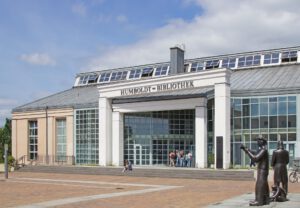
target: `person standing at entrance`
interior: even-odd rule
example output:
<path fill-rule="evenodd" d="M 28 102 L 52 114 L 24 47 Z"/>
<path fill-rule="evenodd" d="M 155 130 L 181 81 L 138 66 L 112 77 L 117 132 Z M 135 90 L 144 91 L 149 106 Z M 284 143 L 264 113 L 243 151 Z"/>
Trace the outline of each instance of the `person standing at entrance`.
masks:
<path fill-rule="evenodd" d="M 192 161 L 192 154 L 189 150 L 188 154 L 186 154 L 187 166 L 187 167 L 191 167 Z"/>
<path fill-rule="evenodd" d="M 180 162 L 181 158 L 180 153 L 178 150 L 175 151 L 176 155 L 176 167 L 179 167 L 180 166 Z"/>
<path fill-rule="evenodd" d="M 180 167 L 184 167 L 185 160 L 184 162 L 185 159 L 184 156 L 184 151 L 182 150 L 181 149 L 179 155 L 180 153 Z"/>
<path fill-rule="evenodd" d="M 169 154 L 169 156 L 170 164 L 168 164 L 172 167 L 176 166 L 175 165 L 175 154 L 172 150 Z"/>

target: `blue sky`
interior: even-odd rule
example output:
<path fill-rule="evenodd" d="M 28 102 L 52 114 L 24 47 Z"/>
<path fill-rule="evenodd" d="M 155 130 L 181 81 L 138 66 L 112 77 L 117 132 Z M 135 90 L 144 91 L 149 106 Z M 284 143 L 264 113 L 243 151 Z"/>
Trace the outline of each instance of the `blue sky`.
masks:
<path fill-rule="evenodd" d="M 300 25 L 298 10 L 300 6 L 300 1 L 294 0 L 213 0 L 154 0 L 148 1 L 132 0 L 14 0 L 0 0 L 0 74 L 1 78 L 0 87 L 0 125 L 2 127 L 5 117 L 10 117 L 11 109 L 15 107 L 72 87 L 75 76 L 78 72 L 144 64 L 169 60 L 169 48 L 177 44 L 186 44 L 186 58 L 194 58 L 203 56 L 246 51 L 299 45 Z"/>

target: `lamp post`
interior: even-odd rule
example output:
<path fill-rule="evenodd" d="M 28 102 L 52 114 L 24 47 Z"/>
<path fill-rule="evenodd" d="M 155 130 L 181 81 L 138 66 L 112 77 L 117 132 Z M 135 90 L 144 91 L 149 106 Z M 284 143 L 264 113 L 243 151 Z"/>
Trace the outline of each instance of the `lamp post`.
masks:
<path fill-rule="evenodd" d="M 4 149 L 5 155 L 4 153 L 5 161 L 5 179 L 8 179 L 8 144 L 6 144 L 4 145 Z"/>

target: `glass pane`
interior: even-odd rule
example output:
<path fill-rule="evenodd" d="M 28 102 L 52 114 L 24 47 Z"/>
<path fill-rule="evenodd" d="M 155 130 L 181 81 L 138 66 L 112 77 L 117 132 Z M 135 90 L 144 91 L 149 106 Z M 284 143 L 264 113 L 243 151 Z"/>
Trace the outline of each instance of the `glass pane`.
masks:
<path fill-rule="evenodd" d="M 259 115 L 258 108 L 258 104 L 251 104 L 251 116 L 258 116 Z"/>
<path fill-rule="evenodd" d="M 296 114 L 296 102 L 289 102 L 288 105 L 288 114 Z"/>
<path fill-rule="evenodd" d="M 261 103 L 260 106 L 260 115 L 268 115 L 268 104 L 266 103 Z"/>

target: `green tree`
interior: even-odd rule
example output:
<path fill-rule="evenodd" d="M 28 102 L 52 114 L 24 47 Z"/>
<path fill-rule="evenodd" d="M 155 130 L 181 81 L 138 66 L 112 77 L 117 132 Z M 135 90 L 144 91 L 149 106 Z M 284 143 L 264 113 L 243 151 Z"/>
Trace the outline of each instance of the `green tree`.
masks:
<path fill-rule="evenodd" d="M 6 118 L 6 120 L 5 125 L 1 128 L 0 129 L 0 162 L 3 162 L 4 148 L 4 144 L 8 144 L 8 155 L 11 155 L 11 119 Z"/>

